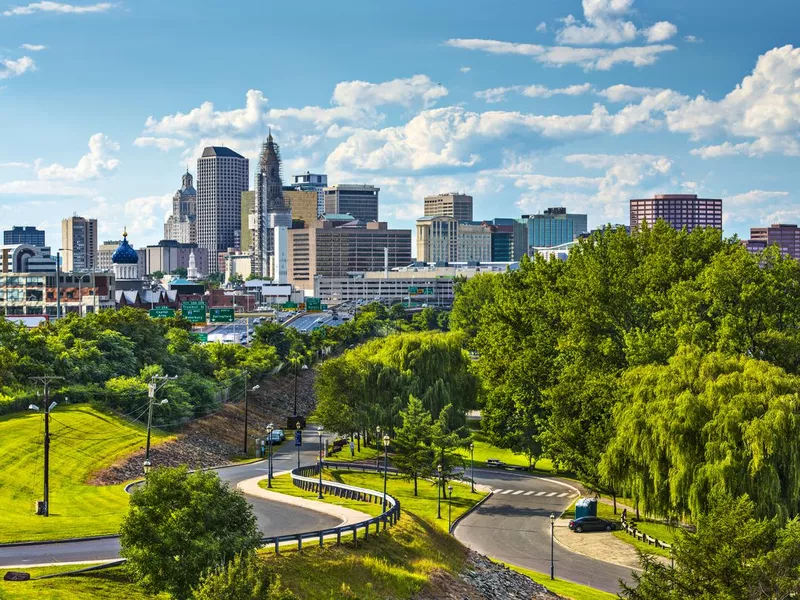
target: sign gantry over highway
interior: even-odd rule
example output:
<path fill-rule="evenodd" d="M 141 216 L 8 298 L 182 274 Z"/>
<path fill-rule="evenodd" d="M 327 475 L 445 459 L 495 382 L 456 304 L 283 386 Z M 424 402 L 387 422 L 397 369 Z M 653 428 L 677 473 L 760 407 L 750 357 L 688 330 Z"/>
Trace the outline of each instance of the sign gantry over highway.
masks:
<path fill-rule="evenodd" d="M 234 320 L 234 309 L 222 308 L 211 308 L 209 311 L 210 318 L 210 322 L 215 323 L 232 323 Z"/>
<path fill-rule="evenodd" d="M 184 301 L 181 305 L 182 317 L 192 323 L 206 323 L 206 306 L 205 302 L 199 301 Z"/>
<path fill-rule="evenodd" d="M 149 316 L 152 318 L 170 318 L 175 316 L 175 310 L 169 307 L 165 306 L 159 306 L 149 310 Z"/>

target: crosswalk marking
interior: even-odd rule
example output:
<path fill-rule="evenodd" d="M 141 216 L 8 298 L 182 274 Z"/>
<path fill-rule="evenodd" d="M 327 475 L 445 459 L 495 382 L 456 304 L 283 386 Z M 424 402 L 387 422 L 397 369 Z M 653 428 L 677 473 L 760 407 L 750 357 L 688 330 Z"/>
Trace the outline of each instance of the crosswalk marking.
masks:
<path fill-rule="evenodd" d="M 515 496 L 523 493 L 525 491 L 523 490 L 518 490 L 512 493 L 514 494 L 511 495 L 515 495 Z"/>
<path fill-rule="evenodd" d="M 537 492 L 536 494 L 537 498 L 539 496 L 545 495 L 544 494 L 547 492 L 541 491 L 539 492 Z"/>
<path fill-rule="evenodd" d="M 537 497 L 545 496 L 546 497 L 554 497 L 563 498 L 577 495 L 576 492 L 553 492 L 529 490 L 519 490 L 498 488 L 491 491 L 495 494 L 504 495 L 510 494 L 514 496 L 522 495 L 527 497 L 533 495 Z"/>
<path fill-rule="evenodd" d="M 554 492 L 549 492 L 551 493 L 548 493 L 546 497 L 551 497 L 556 495 L 558 493 Z"/>
<path fill-rule="evenodd" d="M 503 495 L 511 493 L 514 490 L 508 489 L 510 490 L 505 490 L 500 493 L 503 494 Z"/>
<path fill-rule="evenodd" d="M 569 494 L 567 493 L 561 493 L 557 495 L 560 498 L 569 496 Z"/>
<path fill-rule="evenodd" d="M 535 492 L 531 491 L 528 491 L 523 495 L 528 496 L 529 496 Z"/>
<path fill-rule="evenodd" d="M 493 490 L 493 493 L 498 494 L 504 491 L 503 490 L 502 488 L 499 489 L 497 489 Z"/>

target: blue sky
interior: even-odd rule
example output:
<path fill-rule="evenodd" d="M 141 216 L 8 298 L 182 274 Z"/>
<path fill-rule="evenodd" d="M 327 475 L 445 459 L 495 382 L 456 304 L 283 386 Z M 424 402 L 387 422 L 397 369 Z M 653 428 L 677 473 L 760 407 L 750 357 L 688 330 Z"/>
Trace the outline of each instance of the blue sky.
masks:
<path fill-rule="evenodd" d="M 401 227 L 412 227 L 426 194 L 460 189 L 475 196 L 475 219 L 521 215 L 560 205 L 589 214 L 589 226 L 628 222 L 628 198 L 680 191 L 724 199 L 725 233 L 747 237 L 750 227 L 773 222 L 799 222 L 800 88 L 800 2 L 785 0 L 646 0 L 408 1 L 391 3 L 359 0 L 289 2 L 237 0 L 16 1 L 0 0 L 0 228 L 27 223 L 46 228 L 50 246 L 60 246 L 60 219 L 74 213 L 98 218 L 102 238 L 118 238 L 124 224 L 136 246 L 157 242 L 185 164 L 193 171 L 203 145 L 227 145 L 253 159 L 269 126 L 282 147 L 285 181 L 294 172 L 327 172 L 332 183 L 373 183 L 381 187 L 381 219 Z"/>

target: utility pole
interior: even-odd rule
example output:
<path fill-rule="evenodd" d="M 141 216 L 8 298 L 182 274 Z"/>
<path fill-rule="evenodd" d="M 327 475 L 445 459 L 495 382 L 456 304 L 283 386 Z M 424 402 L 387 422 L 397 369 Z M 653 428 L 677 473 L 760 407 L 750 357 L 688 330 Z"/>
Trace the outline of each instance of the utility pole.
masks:
<path fill-rule="evenodd" d="M 243 370 L 244 382 L 244 402 L 245 406 L 244 421 L 244 429 L 243 450 L 244 456 L 247 456 L 248 448 L 248 397 L 247 393 L 248 379 L 249 374 L 247 370 Z M 235 320 L 234 321 L 234 328 L 235 326 Z M 235 319 L 235 313 L 233 318 Z M 235 333 L 234 336 L 235 339 Z"/>
<path fill-rule="evenodd" d="M 149 472 L 151 464 L 149 458 L 150 454 L 151 436 L 151 431 L 153 408 L 156 396 L 156 392 L 164 386 L 168 381 L 177 379 L 177 376 L 163 376 L 153 375 L 151 381 L 148 385 L 148 420 L 147 425 L 146 454 L 144 464 L 145 475 Z M 158 404 L 163 405 L 169 402 L 165 399 Z M 159 386 L 159 380 L 161 383 Z"/>
<path fill-rule="evenodd" d="M 63 377 L 50 375 L 31 377 L 31 379 L 42 384 L 44 388 L 43 402 L 44 410 L 44 476 L 43 480 L 44 484 L 44 496 L 41 514 L 46 517 L 49 516 L 49 448 L 50 444 L 49 421 L 50 410 L 55 407 L 55 402 L 51 404 L 49 398 L 49 390 L 51 381 L 64 379 Z M 28 409 L 34 409 L 38 411 L 39 407 L 31 404 Z"/>
<path fill-rule="evenodd" d="M 60 319 L 61 313 L 60 283 L 60 252 L 57 252 L 56 269 L 56 320 Z"/>

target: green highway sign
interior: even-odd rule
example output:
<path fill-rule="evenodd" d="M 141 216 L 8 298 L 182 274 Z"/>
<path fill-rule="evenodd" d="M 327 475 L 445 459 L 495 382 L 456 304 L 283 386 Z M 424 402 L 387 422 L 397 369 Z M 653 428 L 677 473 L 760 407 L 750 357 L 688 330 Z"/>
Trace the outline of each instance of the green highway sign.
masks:
<path fill-rule="evenodd" d="M 175 316 L 175 310 L 171 308 L 164 306 L 160 306 L 149 310 L 149 316 L 152 318 L 170 318 Z"/>
<path fill-rule="evenodd" d="M 307 311 L 318 311 L 322 310 L 322 304 L 320 298 L 310 297 L 306 299 L 305 303 Z"/>
<path fill-rule="evenodd" d="M 207 343 L 208 341 L 208 334 L 206 333 L 201 333 L 197 332 L 199 333 L 192 333 L 191 335 L 196 338 L 199 342 L 203 343 Z"/>
<path fill-rule="evenodd" d="M 324 302 L 321 306 L 322 310 L 328 310 L 328 304 L 324 304 Z"/>
<path fill-rule="evenodd" d="M 434 291 L 432 287 L 420 287 L 408 286 L 408 295 L 421 295 L 430 296 L 434 295 Z"/>
<path fill-rule="evenodd" d="M 293 302 L 287 302 L 281 305 L 281 307 L 285 309 L 295 309 L 298 307 L 297 303 Z"/>
<path fill-rule="evenodd" d="M 202 323 L 206 322 L 206 306 L 205 302 L 199 301 L 186 301 L 181 303 L 181 311 L 184 318 L 193 323 Z"/>
<path fill-rule="evenodd" d="M 209 311 L 210 318 L 210 322 L 215 323 L 230 323 L 234 321 L 234 309 L 220 308 L 211 308 Z"/>

